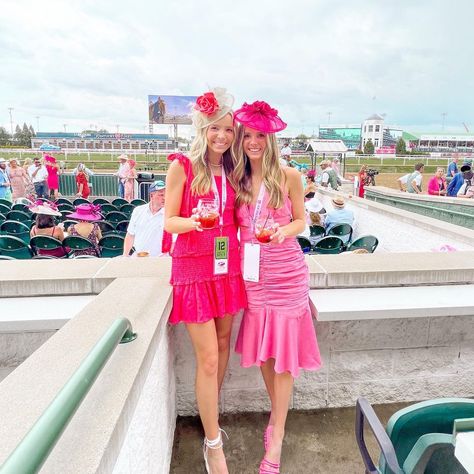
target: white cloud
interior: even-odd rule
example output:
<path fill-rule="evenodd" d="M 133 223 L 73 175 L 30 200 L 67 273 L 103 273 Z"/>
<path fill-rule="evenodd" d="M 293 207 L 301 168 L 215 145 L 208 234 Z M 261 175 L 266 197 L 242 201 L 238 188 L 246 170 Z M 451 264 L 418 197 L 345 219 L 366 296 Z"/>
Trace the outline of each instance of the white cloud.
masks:
<path fill-rule="evenodd" d="M 462 132 L 462 121 L 474 128 L 474 100 L 471 93 L 474 80 L 474 69 L 471 64 L 474 51 L 470 22 L 474 12 L 470 0 L 462 0 L 449 4 L 441 0 L 412 2 L 404 0 L 394 3 L 366 0 L 357 2 L 296 0 L 292 2 L 249 1 L 221 2 L 183 0 L 179 2 L 150 1 L 120 2 L 75 2 L 19 0 L 7 0 L 0 11 L 0 48 L 3 60 L 0 72 L 0 124 L 9 127 L 8 107 L 12 107 L 15 121 L 36 124 L 35 116 L 40 116 L 40 130 L 62 130 L 65 122 L 70 130 L 78 131 L 93 124 L 113 130 L 118 123 L 121 131 L 143 131 L 147 121 L 147 94 L 174 94 L 197 95 L 210 86 L 223 85 L 236 95 L 236 103 L 264 98 L 277 108 L 288 123 L 290 133 L 311 132 L 327 120 L 330 111 L 332 123 L 358 123 L 373 112 L 387 113 L 387 122 L 424 129 L 440 129 L 442 112 L 447 112 L 446 126 Z"/>

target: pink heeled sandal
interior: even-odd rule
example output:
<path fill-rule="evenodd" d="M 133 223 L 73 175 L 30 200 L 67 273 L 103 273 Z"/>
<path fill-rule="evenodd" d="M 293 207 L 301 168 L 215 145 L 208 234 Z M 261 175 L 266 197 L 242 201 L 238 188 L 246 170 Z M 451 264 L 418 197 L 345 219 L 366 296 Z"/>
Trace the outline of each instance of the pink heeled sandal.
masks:
<path fill-rule="evenodd" d="M 269 461 L 264 457 L 260 464 L 259 469 L 259 474 L 280 474 L 280 464 L 278 463 L 274 463 Z"/>

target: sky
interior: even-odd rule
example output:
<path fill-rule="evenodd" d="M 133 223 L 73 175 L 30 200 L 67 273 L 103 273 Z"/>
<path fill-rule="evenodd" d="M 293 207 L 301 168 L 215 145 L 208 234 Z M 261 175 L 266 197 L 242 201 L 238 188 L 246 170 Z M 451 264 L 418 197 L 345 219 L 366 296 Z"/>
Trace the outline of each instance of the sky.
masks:
<path fill-rule="evenodd" d="M 199 95 L 213 87 L 225 87 L 234 95 L 237 108 L 245 101 L 265 100 L 277 109 L 288 126 L 285 136 L 317 133 L 319 124 L 359 124 L 372 113 L 385 114 L 386 123 L 411 131 L 441 132 L 444 118 L 444 132 L 466 133 L 464 125 L 474 134 L 474 27 L 474 2 L 470 0 L 399 0 L 395 2 L 373 1 L 304 0 L 174 1 L 110 1 L 3 0 L 0 10 L 0 125 L 10 130 L 9 106 L 12 110 L 13 125 L 26 123 L 43 132 L 79 132 L 85 129 L 104 128 L 112 132 L 144 132 L 148 130 L 147 95 Z M 179 126 L 180 136 L 191 136 L 191 127 Z M 170 133 L 170 126 L 155 126 L 155 133 Z"/>

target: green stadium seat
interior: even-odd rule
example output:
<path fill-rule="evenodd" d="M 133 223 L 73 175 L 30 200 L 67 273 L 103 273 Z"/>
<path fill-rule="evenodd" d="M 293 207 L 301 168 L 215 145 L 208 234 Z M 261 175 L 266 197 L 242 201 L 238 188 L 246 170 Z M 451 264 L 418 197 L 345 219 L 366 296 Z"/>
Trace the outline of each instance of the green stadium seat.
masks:
<path fill-rule="evenodd" d="M 355 427 L 357 443 L 366 469 L 365 472 L 371 474 L 458 474 L 466 472 L 457 460 L 454 454 L 453 428 L 456 419 L 474 419 L 474 400 L 457 398 L 436 399 L 414 404 L 396 412 L 390 419 L 385 430 L 369 402 L 364 398 L 358 398 L 356 405 L 356 418 Z M 375 466 L 365 442 L 364 426 L 370 428 L 381 450 L 379 465 Z"/>
<path fill-rule="evenodd" d="M 344 247 L 343 241 L 339 237 L 335 236 L 326 236 L 317 242 L 313 247 L 314 253 L 321 254 L 338 254 L 342 252 Z"/>
<path fill-rule="evenodd" d="M 300 246 L 303 253 L 308 253 L 310 252 L 312 247 L 311 244 L 310 240 L 303 236 L 297 236 L 297 240 Z"/>
<path fill-rule="evenodd" d="M 11 210 L 11 206 L 7 205 L 2 202 L 1 204 L 0 202 L 0 213 L 7 215 Z M 4 201 L 3 199 L 2 201 Z M 6 202 L 8 202 L 7 200 Z M 9 204 L 11 204 L 10 202 Z"/>
<path fill-rule="evenodd" d="M 28 206 L 25 204 L 17 203 L 19 204 L 13 204 L 12 208 L 10 209 L 13 211 L 20 211 L 25 213 L 31 215 L 31 212 Z"/>
<path fill-rule="evenodd" d="M 68 219 L 63 221 L 64 231 L 67 232 L 68 232 L 68 229 L 71 225 L 76 224 L 79 222 L 75 220 L 70 220 Z"/>
<path fill-rule="evenodd" d="M 309 228 L 311 237 L 324 237 L 325 235 L 325 229 L 323 226 L 317 225 L 310 225 Z"/>
<path fill-rule="evenodd" d="M 95 205 L 110 204 L 110 202 L 104 198 L 97 198 L 93 200 L 93 204 Z"/>
<path fill-rule="evenodd" d="M 101 251 L 101 258 L 110 258 L 122 255 L 123 254 L 124 240 L 122 236 L 118 235 L 114 235 L 110 234 L 112 235 L 107 235 L 102 238 L 99 242 L 99 246 Z"/>
<path fill-rule="evenodd" d="M 120 208 L 120 212 L 124 213 L 125 214 L 129 217 L 130 217 L 135 207 L 131 204 L 127 204 L 129 203 L 122 205 Z"/>
<path fill-rule="evenodd" d="M 332 227 L 327 231 L 326 236 L 336 236 L 340 238 L 343 242 L 345 247 L 349 244 L 351 240 L 353 232 L 352 226 L 348 224 L 339 224 Z"/>
<path fill-rule="evenodd" d="M 115 198 L 112 202 L 112 204 L 118 208 L 119 208 L 123 205 L 128 204 L 128 201 L 122 198 Z"/>
<path fill-rule="evenodd" d="M 107 222 L 111 223 L 112 225 L 116 225 L 118 222 L 129 219 L 129 216 L 121 212 L 117 211 L 114 211 L 107 213 L 106 218 Z"/>
<path fill-rule="evenodd" d="M 103 216 L 106 216 L 109 212 L 118 211 L 118 208 L 112 204 L 108 203 L 107 203 L 100 205 L 100 211 Z"/>
<path fill-rule="evenodd" d="M 368 236 L 363 236 L 357 239 L 349 245 L 348 251 L 352 251 L 358 249 L 366 249 L 369 253 L 373 253 L 377 247 L 379 242 L 375 236 L 371 235 L 366 235 Z"/>
<path fill-rule="evenodd" d="M 23 212 L 18 210 L 11 210 L 6 216 L 8 220 L 9 220 L 28 223 L 31 222 L 32 218 L 32 214 L 30 213 Z"/>
<path fill-rule="evenodd" d="M 6 220 L 6 216 L 5 215 L 0 213 L 0 222 L 2 222 Z"/>
<path fill-rule="evenodd" d="M 141 199 L 136 199 L 132 200 L 130 204 L 131 204 L 136 207 L 136 206 L 140 206 L 141 205 L 146 204 L 146 201 L 145 201 Z"/>
<path fill-rule="evenodd" d="M 87 199 L 83 198 L 76 198 L 75 200 L 74 198 L 73 204 L 74 206 L 78 206 L 80 204 L 90 204 L 90 203 Z"/>
<path fill-rule="evenodd" d="M 68 205 L 73 206 L 73 205 L 72 201 L 66 198 L 58 198 L 55 202 L 55 203 L 59 208 L 59 205 L 63 204 L 67 204 Z"/>
<path fill-rule="evenodd" d="M 14 258 L 15 259 L 30 259 L 33 257 L 33 253 L 27 243 L 26 243 L 21 239 L 17 237 L 10 235 L 0 235 L 0 255 Z"/>
<path fill-rule="evenodd" d="M 39 256 L 38 253 L 41 250 L 49 250 L 47 251 L 55 250 L 64 248 L 62 242 L 55 238 L 50 236 L 38 235 L 32 237 L 30 241 L 30 246 L 33 252 L 37 256 Z M 61 258 L 67 258 L 67 254 Z"/>
<path fill-rule="evenodd" d="M 82 250 L 92 249 L 95 251 L 94 245 L 87 239 L 83 237 L 79 236 L 67 236 L 63 241 L 63 247 L 70 250 L 70 255 L 74 256 L 75 251 Z"/>
<path fill-rule="evenodd" d="M 115 230 L 118 234 L 124 236 L 126 235 L 129 223 L 128 219 L 117 223 Z"/>
<path fill-rule="evenodd" d="M 101 230 L 101 232 L 103 236 L 109 233 L 114 233 L 115 231 L 115 226 L 112 224 L 108 222 L 104 221 L 97 221 L 96 223 L 98 224 Z"/>
<path fill-rule="evenodd" d="M 12 204 L 11 202 L 7 200 L 2 198 L 1 200 L 0 198 L 0 206 L 4 206 L 10 210 L 12 206 Z M 7 210 L 6 212 L 8 212 Z"/>
<path fill-rule="evenodd" d="M 30 239 L 30 227 L 26 223 L 15 221 L 10 220 L 6 220 L 0 224 L 0 232 L 1 234 L 14 236 L 21 239 L 27 244 L 29 243 Z"/>

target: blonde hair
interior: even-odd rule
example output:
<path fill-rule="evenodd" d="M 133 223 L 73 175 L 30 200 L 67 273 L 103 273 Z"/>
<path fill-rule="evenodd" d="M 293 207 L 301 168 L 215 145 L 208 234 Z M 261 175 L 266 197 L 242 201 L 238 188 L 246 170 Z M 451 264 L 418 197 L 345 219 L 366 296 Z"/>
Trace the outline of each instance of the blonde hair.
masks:
<path fill-rule="evenodd" d="M 266 134 L 266 148 L 263 156 L 262 171 L 263 183 L 269 195 L 269 206 L 275 209 L 282 208 L 284 201 L 284 197 L 281 185 L 283 179 L 286 183 L 286 175 L 282 170 L 279 161 L 279 151 L 277 141 L 274 134 Z M 240 206 L 244 204 L 250 204 L 252 200 L 251 175 L 251 171 L 250 162 L 243 149 L 243 145 L 245 126 L 239 125 L 236 138 L 232 147 L 232 154 L 234 161 L 234 166 L 233 181 L 236 191 L 236 207 Z"/>
<path fill-rule="evenodd" d="M 28 166 L 32 164 L 33 162 L 34 161 L 30 158 L 26 158 L 24 161 L 23 166 Z"/>
<path fill-rule="evenodd" d="M 309 216 L 311 223 L 311 225 L 320 225 L 322 222 L 321 215 L 318 213 L 309 211 Z"/>
<path fill-rule="evenodd" d="M 212 185 L 212 175 L 210 167 L 208 165 L 207 150 L 208 146 L 207 141 L 207 133 L 209 126 L 213 125 L 214 121 L 205 127 L 196 129 L 196 136 L 191 145 L 189 156 L 193 170 L 194 178 L 191 184 L 191 190 L 194 195 L 205 195 L 210 192 Z M 233 160 L 229 149 L 224 152 L 223 157 L 223 161 L 225 172 L 231 182 L 232 182 L 231 177 L 233 169 Z M 233 119 L 233 112 L 229 112 L 229 113 Z"/>

